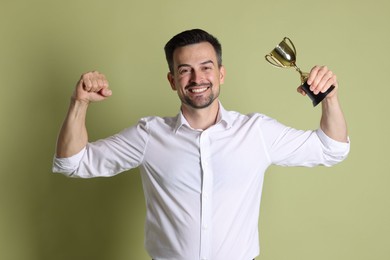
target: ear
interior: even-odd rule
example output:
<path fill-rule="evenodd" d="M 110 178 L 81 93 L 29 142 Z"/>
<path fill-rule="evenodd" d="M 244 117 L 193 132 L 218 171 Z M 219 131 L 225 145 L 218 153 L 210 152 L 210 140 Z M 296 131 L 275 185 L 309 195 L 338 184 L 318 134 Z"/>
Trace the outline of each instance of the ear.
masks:
<path fill-rule="evenodd" d="M 174 77 L 172 73 L 170 72 L 167 73 L 167 78 L 169 82 L 172 89 L 172 90 L 176 91 L 177 89 L 175 85 Z"/>
<path fill-rule="evenodd" d="M 220 84 L 222 85 L 224 82 L 226 71 L 224 66 L 222 64 L 220 68 L 219 67 L 220 75 Z"/>

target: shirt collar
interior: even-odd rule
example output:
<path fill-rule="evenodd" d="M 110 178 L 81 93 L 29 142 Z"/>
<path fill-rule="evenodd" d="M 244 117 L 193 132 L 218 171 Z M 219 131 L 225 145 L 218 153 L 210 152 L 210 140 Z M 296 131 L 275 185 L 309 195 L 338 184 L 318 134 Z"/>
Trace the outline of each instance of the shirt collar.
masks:
<path fill-rule="evenodd" d="M 219 101 L 219 106 L 217 123 L 215 124 L 219 124 L 223 123 L 226 128 L 227 129 L 231 127 L 233 119 L 232 118 L 230 114 L 224 108 L 220 102 Z M 192 128 L 191 127 L 181 111 L 180 112 L 176 118 L 176 123 L 174 128 L 174 132 L 177 133 L 177 132 L 182 126 L 186 126 L 190 128 Z"/>

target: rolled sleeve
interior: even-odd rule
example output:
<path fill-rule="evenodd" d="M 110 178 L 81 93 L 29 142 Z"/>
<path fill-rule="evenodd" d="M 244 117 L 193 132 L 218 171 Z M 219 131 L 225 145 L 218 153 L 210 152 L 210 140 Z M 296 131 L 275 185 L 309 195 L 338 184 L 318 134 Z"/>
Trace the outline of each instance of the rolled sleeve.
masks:
<path fill-rule="evenodd" d="M 340 162 L 344 160 L 347 156 L 349 154 L 350 148 L 350 141 L 348 137 L 348 142 L 340 142 L 333 139 L 326 135 L 321 129 L 316 129 L 316 133 L 321 142 L 323 149 L 324 154 L 326 157 L 326 166 L 330 166 Z"/>
<path fill-rule="evenodd" d="M 78 168 L 84 154 L 87 148 L 83 148 L 80 152 L 70 157 L 65 158 L 61 158 L 55 157 L 54 156 L 52 169 L 53 173 L 61 173 L 67 176 L 72 176 L 72 173 Z"/>
<path fill-rule="evenodd" d="M 119 133 L 109 137 L 88 143 L 79 153 L 67 158 L 54 158 L 52 171 L 55 173 L 61 173 L 69 177 L 89 178 L 100 177 L 110 177 L 130 169 L 136 168 L 141 164 L 148 141 L 149 133 L 146 125 L 147 123 L 145 119 L 141 119 L 137 125 L 125 129 Z"/>

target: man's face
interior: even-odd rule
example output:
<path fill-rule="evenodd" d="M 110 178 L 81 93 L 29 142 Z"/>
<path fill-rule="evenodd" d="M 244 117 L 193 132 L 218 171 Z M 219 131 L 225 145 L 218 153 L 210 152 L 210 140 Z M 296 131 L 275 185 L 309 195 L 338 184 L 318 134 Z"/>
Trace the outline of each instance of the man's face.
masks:
<path fill-rule="evenodd" d="M 173 72 L 168 73 L 168 79 L 173 90 L 177 91 L 178 95 L 181 100 L 183 106 L 198 109 L 207 107 L 213 103 L 218 98 L 220 89 L 220 84 L 223 84 L 225 72 L 223 66 L 219 67 L 215 51 L 212 45 L 206 42 L 181 47 L 175 50 L 173 56 Z"/>

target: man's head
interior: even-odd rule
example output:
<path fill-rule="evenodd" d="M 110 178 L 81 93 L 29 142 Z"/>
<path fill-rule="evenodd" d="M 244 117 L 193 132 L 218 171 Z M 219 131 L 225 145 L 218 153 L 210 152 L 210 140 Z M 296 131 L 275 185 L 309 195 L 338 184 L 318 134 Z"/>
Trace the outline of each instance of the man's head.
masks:
<path fill-rule="evenodd" d="M 178 48 L 193 44 L 201 43 L 206 42 L 210 43 L 213 47 L 217 56 L 218 66 L 222 66 L 222 50 L 221 45 L 218 40 L 218 39 L 213 36 L 205 31 L 200 29 L 191 29 L 193 30 L 188 30 L 180 33 L 175 36 L 170 40 L 166 44 L 164 49 L 170 72 L 174 74 L 173 59 L 174 51 Z"/>
<path fill-rule="evenodd" d="M 222 64 L 221 53 L 221 46 L 217 39 L 203 30 L 197 29 L 183 32 L 175 36 L 166 44 L 165 49 L 170 71 L 167 76 L 172 89 L 176 91 L 182 103 L 182 109 L 201 109 L 209 107 L 213 105 L 214 108 L 218 106 L 218 98 L 220 90 L 220 85 L 224 83 L 225 68 Z"/>

